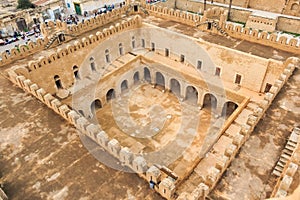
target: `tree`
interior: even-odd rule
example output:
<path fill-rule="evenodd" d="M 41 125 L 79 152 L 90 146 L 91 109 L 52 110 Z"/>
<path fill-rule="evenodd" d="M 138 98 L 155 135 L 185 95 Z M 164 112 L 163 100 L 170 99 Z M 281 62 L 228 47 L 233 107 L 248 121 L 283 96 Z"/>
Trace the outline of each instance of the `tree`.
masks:
<path fill-rule="evenodd" d="M 31 0 L 18 0 L 18 4 L 17 8 L 20 9 L 24 9 L 33 8 L 36 6 L 29 1 Z"/>

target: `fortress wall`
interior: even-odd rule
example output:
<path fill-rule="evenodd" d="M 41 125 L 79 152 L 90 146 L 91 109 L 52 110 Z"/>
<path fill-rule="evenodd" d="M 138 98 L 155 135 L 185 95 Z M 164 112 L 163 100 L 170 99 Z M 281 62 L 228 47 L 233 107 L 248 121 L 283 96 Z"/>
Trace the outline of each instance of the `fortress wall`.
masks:
<path fill-rule="evenodd" d="M 241 86 L 257 92 L 263 92 L 266 83 L 274 84 L 275 79 L 283 70 L 283 66 L 281 62 L 261 58 L 223 47 L 205 42 L 200 42 L 192 38 L 187 37 L 157 28 L 148 27 L 137 29 L 140 25 L 137 17 L 128 22 L 124 22 L 101 32 L 97 32 L 96 36 L 92 35 L 88 38 L 84 38 L 80 41 L 76 41 L 73 45 L 68 45 L 65 49 L 60 49 L 55 53 L 47 57 L 42 57 L 37 61 L 30 61 L 26 70 L 20 68 L 16 70 L 21 74 L 35 82 L 41 83 L 39 84 L 53 95 L 57 90 L 54 81 L 54 76 L 58 75 L 61 81 L 63 88 L 70 88 L 74 83 L 75 79 L 72 67 L 77 66 L 79 70 L 79 77 L 93 77 L 95 74 L 91 68 L 91 63 L 94 63 L 96 71 L 101 71 L 103 67 L 107 68 L 110 63 L 106 63 L 106 55 L 105 51 L 109 50 L 109 58 L 111 62 L 120 57 L 119 44 L 122 44 L 123 53 L 129 52 L 133 50 L 132 45 L 133 39 L 136 48 L 142 48 L 142 39 L 146 49 L 152 49 L 152 42 L 155 47 L 155 52 L 164 55 L 165 49 L 169 49 L 170 59 L 180 62 L 181 54 L 185 57 L 184 63 L 194 66 L 196 74 L 193 76 L 204 76 L 209 75 L 216 79 L 220 79 L 215 75 L 216 67 L 220 67 L 221 71 L 220 77 L 223 80 L 234 84 L 237 73 L 242 76 Z M 199 61 L 201 62 L 201 69 L 196 70 Z M 190 48 L 181 48 L 186 45 Z M 123 34 L 115 34 L 120 32 L 121 30 Z M 105 39 L 110 36 L 110 40 Z M 173 43 L 174 39 L 178 42 Z"/>
<path fill-rule="evenodd" d="M 249 8 L 253 8 L 255 9 L 269 11 L 271 12 L 282 13 L 283 9 L 285 6 L 285 1 L 287 0 L 250 0 L 249 3 Z"/>
<path fill-rule="evenodd" d="M 286 17 L 278 17 L 278 21 L 276 26 L 276 30 L 283 31 L 285 31 L 295 33 L 300 33 L 300 20 L 297 20 Z"/>
<path fill-rule="evenodd" d="M 239 39 L 245 40 L 256 43 L 264 45 L 269 46 L 289 52 L 297 54 L 300 48 L 298 43 L 297 43 L 296 39 L 289 39 L 284 36 L 279 36 L 276 34 L 270 34 L 267 32 L 259 32 L 259 30 L 250 30 L 239 25 L 234 25 L 226 22 L 223 26 L 223 28 L 229 36 Z M 196 14 L 190 14 L 192 13 L 187 14 L 183 11 L 170 9 L 168 8 L 163 8 L 152 5 L 147 4 L 146 8 L 150 14 L 155 16 L 174 21 L 183 23 L 189 25 L 196 26 L 196 25 L 206 21 L 205 15 L 202 17 Z M 207 24 L 199 25 L 199 29 L 220 34 L 214 27 L 212 30 L 207 30 Z M 207 12 L 211 12 L 209 9 Z M 190 15 L 192 17 L 186 17 Z M 222 23 L 222 21 L 218 23 Z"/>
<path fill-rule="evenodd" d="M 122 161 L 123 160 L 125 165 L 129 167 L 143 178 L 146 179 L 145 173 L 148 168 L 146 160 L 144 159 L 142 155 L 136 155 L 130 154 L 131 150 L 127 147 L 122 147 L 117 140 L 113 138 L 109 138 L 105 132 L 101 129 L 100 125 L 93 124 L 74 110 L 50 94 L 45 92 L 44 88 L 41 88 L 35 83 L 21 75 L 18 75 L 14 70 L 10 69 L 7 72 L 9 80 L 16 84 L 20 87 L 20 88 L 36 97 L 45 104 L 51 109 L 70 123 L 74 126 L 83 134 L 87 136 L 107 151 L 113 156 L 118 159 Z M 124 156 L 128 155 L 128 154 L 132 155 L 127 157 L 126 163 L 124 160 Z M 123 149 L 127 149 L 124 154 Z M 123 158 L 120 157 L 122 154 Z"/>
<path fill-rule="evenodd" d="M 121 7 L 123 8 L 112 10 L 114 11 L 110 12 L 96 16 L 96 18 L 92 18 L 89 20 L 85 20 L 84 23 L 79 22 L 77 25 L 68 26 L 65 22 L 56 21 L 56 26 L 53 21 L 49 21 L 47 26 L 44 24 L 41 25 L 41 31 L 44 35 L 44 39 L 37 39 L 36 43 L 30 41 L 27 46 L 23 45 L 20 46 L 20 52 L 14 48 L 10 50 L 10 56 L 5 52 L 1 53 L 0 67 L 10 63 L 38 52 L 44 49 L 50 39 L 48 36 L 56 31 L 65 31 L 65 33 L 70 34 L 76 36 L 81 34 L 95 29 L 121 18 L 121 16 L 127 11 L 127 6 Z M 72 39 L 73 38 L 67 35 L 66 40 Z"/>
<path fill-rule="evenodd" d="M 75 41 L 73 45 L 69 45 L 65 48 L 58 49 L 57 52 L 47 57 L 40 57 L 38 61 L 29 61 L 27 68 L 27 72 L 24 72 L 24 70 L 19 70 L 19 72 L 30 79 L 34 82 L 39 82 L 44 89 L 52 94 L 54 94 L 56 90 L 55 84 L 48 84 L 50 83 L 54 83 L 54 76 L 58 75 L 61 80 L 63 88 L 68 88 L 74 84 L 74 79 L 73 68 L 75 65 L 79 68 L 84 61 L 89 62 L 89 56 L 92 49 L 93 49 L 109 37 L 120 32 L 123 32 L 127 30 L 136 28 L 140 26 L 140 17 L 137 16 L 127 21 L 123 21 L 122 23 L 115 26 L 111 26 L 109 29 L 105 29 L 101 32 L 97 32 L 96 36 L 91 35 L 87 38 L 84 38 L 80 41 Z M 105 47 L 100 55 L 103 55 L 99 57 L 99 52 L 95 52 L 98 54 L 94 57 L 95 67 L 98 68 L 103 67 L 105 62 Z M 79 75 L 86 76 L 90 74 L 86 74 L 91 71 L 90 66 L 87 71 L 81 70 L 82 74 Z M 116 54 L 113 58 L 111 54 L 111 60 L 115 59 Z M 106 43 L 107 47 L 112 46 L 108 43 Z M 129 51 L 132 49 L 124 49 Z M 114 51 L 115 54 L 119 51 Z"/>
<path fill-rule="evenodd" d="M 277 84 L 273 86 L 269 92 L 265 96 L 258 107 L 254 110 L 253 114 L 249 115 L 246 124 L 242 128 L 238 134 L 232 139 L 223 153 L 223 155 L 218 152 L 218 154 L 209 153 L 205 159 L 212 158 L 218 160 L 215 162 L 211 162 L 211 167 L 207 166 L 207 173 L 204 178 L 203 182 L 199 184 L 197 188 L 195 188 L 193 192 L 189 194 L 184 193 L 179 199 L 186 195 L 190 197 L 190 199 L 197 199 L 201 197 L 205 197 L 215 186 L 230 163 L 235 157 L 239 149 L 249 137 L 251 133 L 268 108 L 271 104 L 274 99 L 288 79 L 292 74 L 296 67 L 299 67 L 300 62 L 299 58 L 290 57 L 285 64 L 286 67 L 283 73 L 278 77 Z M 220 139 L 221 141 L 221 138 L 226 136 L 222 136 Z M 214 145 L 215 147 L 218 142 Z"/>

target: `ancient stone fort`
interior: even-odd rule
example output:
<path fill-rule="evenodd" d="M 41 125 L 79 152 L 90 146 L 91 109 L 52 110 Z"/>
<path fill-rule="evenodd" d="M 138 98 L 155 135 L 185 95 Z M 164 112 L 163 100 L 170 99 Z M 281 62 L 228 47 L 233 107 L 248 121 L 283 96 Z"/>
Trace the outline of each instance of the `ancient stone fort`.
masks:
<path fill-rule="evenodd" d="M 12 87 L 16 92 L 12 98 L 29 98 L 31 103 L 16 104 L 12 113 L 31 108 L 31 114 L 24 112 L 21 118 L 14 116 L 11 121 L 44 118 L 44 122 L 33 121 L 31 125 L 41 128 L 32 129 L 26 139 L 30 145 L 25 145 L 21 151 L 4 148 L 9 156 L 1 162 L 3 180 L 6 180 L 7 194 L 19 199 L 24 193 L 27 199 L 88 199 L 89 193 L 96 199 L 186 199 L 299 199 L 300 164 L 299 87 L 300 43 L 298 39 L 272 33 L 277 21 L 250 17 L 246 23 L 260 23 L 262 31 L 227 21 L 228 9 L 211 5 L 203 14 L 138 2 L 127 2 L 125 6 L 71 26 L 59 21 L 42 24 L 42 31 L 44 38 L 20 47 L 1 54 L 1 73 L 10 81 L 1 94 L 6 97 Z M 71 138 L 67 130 L 74 126 L 79 133 L 72 140 L 76 146 L 69 146 L 71 151 L 59 150 L 69 148 L 68 141 L 57 146 L 55 142 Z M 4 125 L 3 132 L 8 132 L 7 138 L 23 134 Z M 89 161 L 80 161 L 84 147 L 88 150 Z M 119 175 L 112 176 L 107 167 L 121 171 Z M 66 131 L 55 129 L 60 126 L 68 126 Z M 5 115 L 9 116 L 9 106 L 5 107 Z M 51 133 L 46 132 L 49 126 L 54 127 Z M 16 90 L 15 86 L 25 91 Z M 20 185 L 13 185 L 20 180 Z M 16 194 L 19 188 L 21 195 Z M 31 174 L 29 179 L 25 173 Z M 59 139 L 53 139 L 63 134 Z M 81 141 L 75 142 L 80 137 Z"/>

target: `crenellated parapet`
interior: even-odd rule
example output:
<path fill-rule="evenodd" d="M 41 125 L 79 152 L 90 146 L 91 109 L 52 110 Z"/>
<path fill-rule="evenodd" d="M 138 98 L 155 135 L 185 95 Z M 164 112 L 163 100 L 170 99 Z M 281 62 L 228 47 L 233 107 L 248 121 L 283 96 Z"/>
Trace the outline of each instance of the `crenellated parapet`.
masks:
<path fill-rule="evenodd" d="M 131 148 L 121 146 L 118 140 L 114 138 L 110 138 L 100 125 L 96 125 L 92 123 L 76 111 L 71 108 L 67 105 L 63 103 L 58 99 L 45 91 L 44 89 L 39 87 L 36 83 L 34 83 L 29 79 L 24 76 L 17 74 L 14 70 L 10 69 L 6 72 L 10 81 L 11 81 L 26 92 L 29 93 L 46 105 L 56 113 L 62 117 L 79 130 L 80 134 L 87 136 L 113 156 L 119 160 L 125 165 L 130 168 L 135 172 L 139 174 L 140 177 L 146 179 L 146 172 L 149 168 L 147 162 L 144 157 L 140 154 L 133 154 Z"/>
<path fill-rule="evenodd" d="M 45 48 L 48 43 L 51 39 L 53 34 L 61 33 L 68 34 L 64 39 L 67 41 L 74 38 L 69 36 L 68 35 L 77 36 L 81 35 L 81 34 L 95 29 L 118 20 L 125 14 L 128 7 L 124 5 L 122 8 L 113 10 L 105 14 L 98 15 L 94 18 L 80 22 L 76 25 L 74 24 L 70 26 L 67 25 L 66 22 L 62 22 L 58 20 L 54 21 L 50 21 L 46 24 L 41 24 L 41 31 L 45 39 L 39 39 L 35 42 L 30 41 L 27 45 L 20 45 L 19 50 L 15 48 L 10 49 L 10 53 L 2 52 L 0 58 L 1 56 L 0 63 L 0 67 L 15 61 L 19 59 L 24 58 L 35 53 L 39 52 Z M 120 31 L 130 25 L 130 20 L 125 20 L 115 27 Z"/>
<path fill-rule="evenodd" d="M 133 17 L 123 21 L 113 26 L 113 25 L 108 28 L 103 29 L 103 31 L 99 31 L 94 35 L 90 35 L 89 37 L 85 37 L 80 40 L 76 40 L 73 44 L 68 45 L 64 48 L 60 48 L 55 52 L 51 54 L 48 56 L 42 56 L 36 61 L 30 61 L 27 66 L 27 73 L 31 73 L 33 71 L 47 66 L 56 62 L 58 62 L 62 59 L 66 59 L 69 56 L 77 52 L 86 48 L 88 48 L 93 45 L 96 45 L 100 43 L 108 38 L 112 35 L 117 34 L 124 31 L 140 27 L 142 22 L 141 21 L 141 16 L 137 15 Z"/>
<path fill-rule="evenodd" d="M 215 8 L 209 9 L 205 11 L 203 17 L 197 14 L 165 7 L 165 8 L 160 7 L 155 5 L 151 5 L 147 4 L 146 9 L 149 13 L 151 15 L 169 20 L 170 20 L 197 27 L 201 30 L 223 35 L 225 31 L 228 36 L 239 39 L 246 40 L 252 42 L 269 46 L 289 52 L 299 54 L 300 49 L 298 40 L 294 38 L 288 38 L 285 36 L 280 36 L 274 33 L 269 33 L 266 31 L 262 31 L 255 29 L 245 28 L 240 25 L 235 25 L 226 21 L 228 13 L 221 8 Z M 213 21 L 217 23 L 216 27 L 208 23 Z"/>

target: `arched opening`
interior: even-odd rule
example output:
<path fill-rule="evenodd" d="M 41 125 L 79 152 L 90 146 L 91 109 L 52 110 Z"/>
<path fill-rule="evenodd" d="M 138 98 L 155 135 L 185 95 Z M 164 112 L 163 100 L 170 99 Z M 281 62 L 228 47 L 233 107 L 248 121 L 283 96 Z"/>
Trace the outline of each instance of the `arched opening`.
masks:
<path fill-rule="evenodd" d="M 226 118 L 228 117 L 237 109 L 238 105 L 236 103 L 229 101 L 225 103 L 222 110 L 222 116 L 226 117 Z"/>
<path fill-rule="evenodd" d="M 78 110 L 78 111 L 80 115 L 84 116 L 84 112 L 82 110 Z"/>
<path fill-rule="evenodd" d="M 16 21 L 17 26 L 20 32 L 21 31 L 26 31 L 24 30 L 28 29 L 28 27 L 24 18 L 18 18 Z"/>
<path fill-rule="evenodd" d="M 296 11 L 294 10 L 298 10 L 299 5 L 296 3 L 294 3 L 293 5 L 292 3 L 291 10 Z"/>
<path fill-rule="evenodd" d="M 135 72 L 133 77 L 134 81 L 134 84 L 137 84 L 139 81 L 139 72 Z"/>
<path fill-rule="evenodd" d="M 106 101 L 108 102 L 113 99 L 115 98 L 115 93 L 114 89 L 111 89 L 107 92 L 106 97 Z"/>
<path fill-rule="evenodd" d="M 149 82 L 150 84 L 151 82 L 151 76 L 150 72 L 148 68 L 144 68 L 144 77 L 145 81 Z"/>
<path fill-rule="evenodd" d="M 159 72 L 156 72 L 156 84 L 158 87 L 162 87 L 162 89 L 165 89 L 165 79 L 163 75 Z"/>
<path fill-rule="evenodd" d="M 110 56 L 109 51 L 107 48 L 105 51 L 105 58 L 107 63 L 110 63 Z"/>
<path fill-rule="evenodd" d="M 145 40 L 143 39 L 141 39 L 142 47 L 145 48 Z"/>
<path fill-rule="evenodd" d="M 120 56 L 124 54 L 123 49 L 122 43 L 119 43 L 119 52 Z"/>
<path fill-rule="evenodd" d="M 187 102 L 194 104 L 197 104 L 198 100 L 198 92 L 196 88 L 192 86 L 188 86 L 186 89 L 186 98 Z"/>
<path fill-rule="evenodd" d="M 172 93 L 173 93 L 179 97 L 180 97 L 180 91 L 181 93 L 180 89 L 180 85 L 179 81 L 175 79 L 171 79 L 171 83 L 170 81 L 171 85 L 171 87 L 170 88 Z"/>
<path fill-rule="evenodd" d="M 96 71 L 96 69 L 94 59 L 92 56 L 90 59 L 90 66 L 92 71 Z"/>
<path fill-rule="evenodd" d="M 55 75 L 54 78 L 56 87 L 59 89 L 62 89 L 63 88 L 62 85 L 60 78 L 58 75 Z"/>
<path fill-rule="evenodd" d="M 79 70 L 77 66 L 75 66 L 77 65 L 73 66 L 73 72 L 75 79 L 78 79 L 76 80 L 80 79 L 79 72 Z"/>
<path fill-rule="evenodd" d="M 135 37 L 132 37 L 132 47 L 134 50 L 135 46 Z"/>
<path fill-rule="evenodd" d="M 91 104 L 91 111 L 94 112 L 101 108 L 102 108 L 102 104 L 100 100 L 98 99 L 94 100 Z"/>
<path fill-rule="evenodd" d="M 129 81 L 126 80 L 122 81 L 121 86 L 121 92 L 122 92 L 128 89 L 128 82 Z"/>
<path fill-rule="evenodd" d="M 64 42 L 65 40 L 65 34 L 62 33 L 58 35 L 59 42 Z"/>
<path fill-rule="evenodd" d="M 217 105 L 217 99 L 213 94 L 207 93 L 206 95 L 205 93 L 203 104 L 203 108 L 212 109 L 216 109 Z"/>

